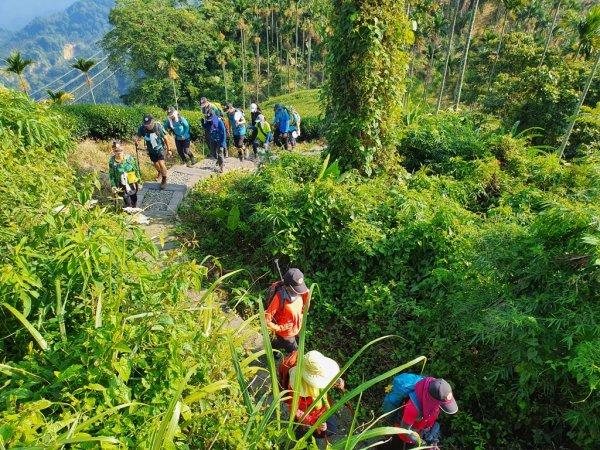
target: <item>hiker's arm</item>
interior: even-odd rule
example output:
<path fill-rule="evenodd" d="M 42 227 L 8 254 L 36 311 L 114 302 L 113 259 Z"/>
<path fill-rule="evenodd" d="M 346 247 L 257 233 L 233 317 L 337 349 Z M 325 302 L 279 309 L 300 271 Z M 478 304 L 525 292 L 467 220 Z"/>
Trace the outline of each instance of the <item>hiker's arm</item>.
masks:
<path fill-rule="evenodd" d="M 277 310 L 279 302 L 279 298 L 276 294 L 272 300 L 265 312 L 265 319 L 267 328 L 273 331 L 277 332 L 282 330 L 282 327 L 274 322 L 273 319 Z"/>

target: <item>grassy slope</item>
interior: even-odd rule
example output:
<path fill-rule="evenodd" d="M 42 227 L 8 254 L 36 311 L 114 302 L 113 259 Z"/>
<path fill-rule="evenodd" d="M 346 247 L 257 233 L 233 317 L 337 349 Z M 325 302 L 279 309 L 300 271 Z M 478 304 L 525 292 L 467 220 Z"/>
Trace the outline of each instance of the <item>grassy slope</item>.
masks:
<path fill-rule="evenodd" d="M 294 106 L 301 117 L 316 117 L 323 113 L 322 105 L 319 98 L 320 90 L 316 89 L 304 90 L 294 93 L 273 97 L 261 104 L 261 108 L 267 119 L 270 120 L 273 118 L 273 107 L 276 103 L 280 103 L 286 106 Z"/>

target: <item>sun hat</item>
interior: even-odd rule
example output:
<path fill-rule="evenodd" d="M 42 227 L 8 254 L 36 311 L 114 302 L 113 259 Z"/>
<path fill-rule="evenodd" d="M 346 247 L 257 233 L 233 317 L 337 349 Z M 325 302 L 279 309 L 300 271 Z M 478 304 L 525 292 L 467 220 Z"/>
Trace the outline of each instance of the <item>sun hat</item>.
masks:
<path fill-rule="evenodd" d="M 336 377 L 339 372 L 339 365 L 332 359 L 325 356 L 318 351 L 314 350 L 305 354 L 304 359 L 304 363 L 302 369 L 302 378 L 305 382 L 314 387 L 320 389 L 324 388 Z"/>
<path fill-rule="evenodd" d="M 429 385 L 428 390 L 430 395 L 436 400 L 441 402 L 439 406 L 445 413 L 450 414 L 454 414 L 458 411 L 458 407 L 453 395 L 451 386 L 445 380 L 440 378 L 432 381 Z"/>
<path fill-rule="evenodd" d="M 294 292 L 298 294 L 303 294 L 309 291 L 304 281 L 304 275 L 299 269 L 295 268 L 290 268 L 284 276 L 284 285 L 291 287 Z"/>

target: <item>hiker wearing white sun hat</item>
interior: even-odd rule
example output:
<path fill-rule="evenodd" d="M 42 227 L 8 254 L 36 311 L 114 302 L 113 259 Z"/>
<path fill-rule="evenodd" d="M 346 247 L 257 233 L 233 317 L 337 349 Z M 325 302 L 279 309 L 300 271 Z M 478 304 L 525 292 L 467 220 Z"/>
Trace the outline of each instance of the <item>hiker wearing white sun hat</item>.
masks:
<path fill-rule="evenodd" d="M 300 420 L 310 406 L 314 403 L 316 398 L 320 395 L 322 390 L 330 383 L 337 378 L 339 371 L 339 365 L 332 359 L 327 357 L 315 350 L 305 353 L 300 382 L 298 386 L 295 385 L 296 371 L 298 367 L 292 367 L 289 371 L 289 380 L 287 388 L 293 391 L 298 392 L 299 398 L 298 408 L 295 415 L 296 419 Z M 303 427 L 297 432 L 301 435 L 307 430 L 309 426 L 312 426 L 325 411 L 330 408 L 330 402 L 326 394 L 315 404 L 313 409 L 302 420 Z M 333 414 L 323 424 L 319 426 L 316 437 L 322 438 L 337 433 L 337 422 Z M 334 384 L 343 389 L 344 383 L 341 378 Z M 292 400 L 287 401 L 291 414 Z"/>

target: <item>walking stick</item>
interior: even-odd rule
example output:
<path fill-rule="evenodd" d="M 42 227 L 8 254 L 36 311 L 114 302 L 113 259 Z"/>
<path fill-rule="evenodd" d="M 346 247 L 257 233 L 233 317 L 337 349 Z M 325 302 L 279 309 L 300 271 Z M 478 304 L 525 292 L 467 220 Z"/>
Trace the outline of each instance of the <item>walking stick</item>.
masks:
<path fill-rule="evenodd" d="M 141 168 L 139 160 L 139 151 L 137 142 L 134 142 L 134 145 L 136 153 L 136 161 L 138 166 L 138 170 L 142 171 L 141 170 Z"/>

